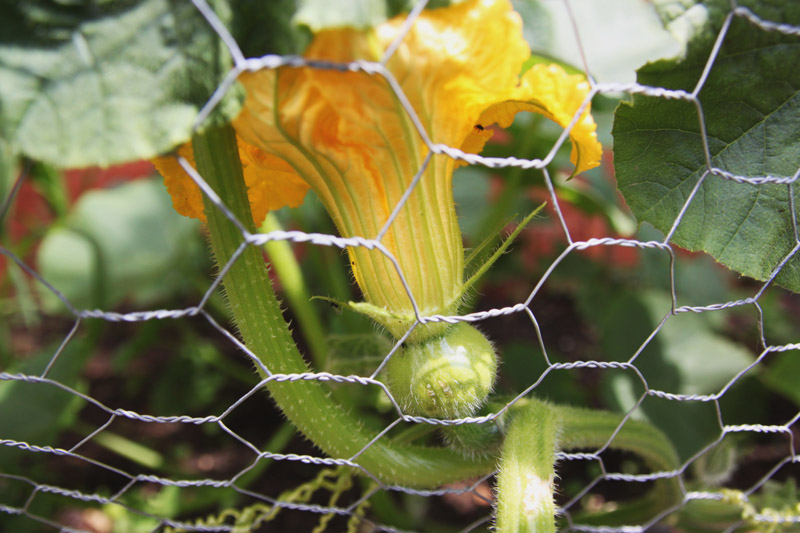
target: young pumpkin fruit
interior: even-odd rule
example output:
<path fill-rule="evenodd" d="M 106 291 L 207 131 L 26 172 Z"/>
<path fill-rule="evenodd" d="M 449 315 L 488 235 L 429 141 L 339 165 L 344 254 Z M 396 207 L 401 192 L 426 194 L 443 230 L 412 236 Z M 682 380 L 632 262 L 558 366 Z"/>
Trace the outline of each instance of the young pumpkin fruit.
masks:
<path fill-rule="evenodd" d="M 406 414 L 444 419 L 461 418 L 471 416 L 487 398 L 494 385 L 497 367 L 497 357 L 491 342 L 474 327 L 464 322 L 459 322 L 440 336 L 429 338 L 422 342 L 406 346 L 392 357 L 386 367 L 388 388 Z"/>

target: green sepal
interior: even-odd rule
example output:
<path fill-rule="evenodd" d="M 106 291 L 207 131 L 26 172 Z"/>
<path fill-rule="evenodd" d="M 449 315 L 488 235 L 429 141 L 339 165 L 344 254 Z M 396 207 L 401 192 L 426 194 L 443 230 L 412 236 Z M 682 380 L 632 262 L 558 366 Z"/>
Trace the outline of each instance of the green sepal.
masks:
<path fill-rule="evenodd" d="M 366 302 L 341 301 L 336 299 L 320 296 L 315 296 L 311 298 L 326 301 L 338 309 L 352 311 L 368 317 L 391 333 L 399 331 L 407 332 L 417 320 L 416 316 L 412 313 L 402 314 L 393 312 Z M 432 322 L 417 327 L 404 341 L 408 343 L 420 343 L 430 338 L 443 334 L 452 325 L 446 322 Z"/>
<path fill-rule="evenodd" d="M 517 237 L 527 225 L 544 207 L 547 203 L 542 203 L 521 221 L 518 225 L 503 241 L 497 249 L 483 264 L 463 285 L 460 293 L 459 298 L 463 298 L 472 287 L 508 249 Z"/>
<path fill-rule="evenodd" d="M 493 252 L 489 249 L 495 246 L 495 242 L 502 239 L 501 235 L 504 228 L 513 222 L 517 215 L 515 214 L 504 219 L 499 223 L 494 226 L 491 230 L 486 233 L 487 236 L 475 247 L 471 249 L 464 261 L 465 267 L 465 272 L 472 272 L 476 270 L 475 263 Z"/>
<path fill-rule="evenodd" d="M 342 310 L 347 310 L 355 312 L 370 318 L 374 321 L 382 324 L 387 321 L 403 321 L 412 322 L 416 319 L 413 314 L 404 315 L 392 312 L 385 309 L 366 302 L 343 301 L 328 297 L 322 296 L 313 296 L 311 300 L 321 300 L 329 303 L 336 308 Z"/>

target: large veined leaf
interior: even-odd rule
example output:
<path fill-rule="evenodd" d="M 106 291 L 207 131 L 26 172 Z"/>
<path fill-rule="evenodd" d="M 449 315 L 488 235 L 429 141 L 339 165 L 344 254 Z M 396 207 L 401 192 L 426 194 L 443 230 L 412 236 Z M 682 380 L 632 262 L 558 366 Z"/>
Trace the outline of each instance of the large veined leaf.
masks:
<path fill-rule="evenodd" d="M 800 36 L 760 29 L 742 16 L 734 19 L 699 96 L 704 113 L 712 166 L 745 177 L 793 177 L 800 165 Z M 615 165 L 619 187 L 637 218 L 650 223 L 667 233 L 706 167 L 697 111 L 693 103 L 638 94 L 617 108 L 613 129 Z M 730 268 L 755 279 L 766 280 L 795 245 L 790 203 L 800 198 L 800 188 L 779 184 L 740 183 L 708 175 L 680 222 L 672 242 L 691 250 L 703 250 Z M 687 43 L 682 56 L 648 64 L 636 71 L 639 84 L 692 91 L 697 84 L 731 3 L 726 0 L 694 1 L 686 0 L 657 3 L 666 26 Z M 800 3 L 777 0 L 739 1 L 764 20 L 800 25 Z M 782 269 L 776 282 L 800 293 L 800 255 L 795 255 Z"/>
<path fill-rule="evenodd" d="M 0 11 L 0 129 L 16 152 L 63 167 L 102 165 L 151 157 L 189 139 L 198 110 L 208 99 L 226 71 L 229 57 L 217 35 L 191 2 L 174 2 L 167 0 L 129 0 L 118 2 L 27 2 L 7 3 Z"/>

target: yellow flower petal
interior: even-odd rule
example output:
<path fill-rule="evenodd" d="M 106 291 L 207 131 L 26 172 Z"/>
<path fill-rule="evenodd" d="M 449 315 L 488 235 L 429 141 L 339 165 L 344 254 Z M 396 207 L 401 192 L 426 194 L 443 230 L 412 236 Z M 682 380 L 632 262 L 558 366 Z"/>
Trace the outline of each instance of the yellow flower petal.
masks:
<path fill-rule="evenodd" d="M 530 56 L 530 50 L 522 35 L 521 19 L 508 0 L 473 0 L 446 8 L 426 11 L 417 20 L 388 64 L 389 69 L 400 82 L 405 93 L 422 119 L 434 142 L 460 147 L 478 122 L 480 116 L 487 106 L 506 98 L 510 89 L 517 85 L 522 64 Z M 405 21 L 400 17 L 378 28 L 377 33 L 384 47 L 393 41 Z"/>
<path fill-rule="evenodd" d="M 288 163 L 272 154 L 266 153 L 246 143 L 242 139 L 238 139 L 239 153 L 243 168 L 244 177 L 253 218 L 256 227 L 260 226 L 269 211 L 276 210 L 286 206 L 295 207 L 301 205 L 310 186 L 298 176 Z"/>
<path fill-rule="evenodd" d="M 161 156 L 150 160 L 164 179 L 165 185 L 172 199 L 174 209 L 182 215 L 206 222 L 203 205 L 202 192 L 191 179 L 173 156 Z M 194 167 L 195 165 L 191 143 L 186 143 L 178 148 L 177 153 L 188 161 Z"/>
<path fill-rule="evenodd" d="M 239 79 L 247 90 L 247 99 L 242 112 L 234 122 L 238 134 L 248 142 L 284 159 L 310 184 L 322 201 L 343 236 L 377 237 L 418 170 L 427 150 L 388 84 L 382 78 L 361 73 L 318 70 L 281 69 L 244 75 Z M 463 276 L 463 253 L 450 182 L 452 160 L 441 155 L 431 166 L 381 241 L 396 257 L 423 314 L 455 310 Z M 393 264 L 377 251 L 355 248 L 350 250 L 355 276 L 367 300 L 392 312 L 410 313 L 410 301 Z M 306 55 L 319 59 L 330 59 L 328 51 L 338 60 L 355 58 L 344 57 L 336 43 L 348 38 L 356 52 L 370 53 L 371 35 L 349 30 L 332 30 L 318 34 Z M 404 322 L 395 328 L 386 324 L 394 334 L 402 335 L 411 323 Z"/>
<path fill-rule="evenodd" d="M 285 206 L 296 207 L 301 204 L 309 187 L 307 183 L 300 179 L 291 167 L 283 160 L 271 154 L 265 153 L 250 145 L 239 138 L 237 142 L 254 223 L 258 227 L 263 221 L 268 211 L 275 210 Z M 164 177 L 165 185 L 172 198 L 174 210 L 185 216 L 206 221 L 203 202 L 203 194 L 173 156 L 154 157 L 152 162 L 160 174 Z M 177 150 L 178 155 L 183 157 L 196 169 L 191 143 L 186 143 Z"/>
<path fill-rule="evenodd" d="M 541 114 L 565 128 L 569 125 L 588 95 L 591 88 L 582 75 L 568 75 L 560 66 L 553 64 L 536 64 L 524 74 L 519 85 L 511 90 L 507 98 L 488 107 L 481 115 L 477 122 L 484 126 L 494 124 L 504 128 L 510 126 L 519 111 L 528 111 Z M 590 114 L 590 106 L 588 104 L 570 131 L 572 146 L 571 161 L 575 166 L 574 175 L 599 165 L 602 152 L 602 147 L 597 139 L 596 126 Z M 464 143 L 472 149 L 477 145 L 483 148 L 474 132 Z"/>
<path fill-rule="evenodd" d="M 542 114 L 563 127 L 567 127 L 589 92 L 589 85 L 581 75 L 568 75 L 557 65 L 536 64 L 519 79 L 520 66 L 529 58 L 530 51 L 522 36 L 520 19 L 507 1 L 476 0 L 451 7 L 424 13 L 417 21 L 388 65 L 422 119 L 434 141 L 457 147 L 468 153 L 479 153 L 493 132 L 486 127 L 495 123 L 504 128 L 511 124 L 517 112 L 526 111 Z M 595 126 L 588 106 L 569 134 L 573 144 L 571 160 L 576 166 L 574 174 L 599 165 L 602 149 L 596 137 Z M 378 28 L 378 35 L 384 47 L 394 40 L 404 21 L 400 18 Z"/>
<path fill-rule="evenodd" d="M 283 68 L 244 74 L 239 79 L 247 91 L 246 103 L 233 125 L 244 141 L 286 162 L 319 196 L 343 236 L 377 237 L 429 152 L 389 84 L 381 77 L 358 72 L 305 68 Z M 492 134 L 488 124 L 510 125 L 516 112 L 524 110 L 540 113 L 566 127 L 589 90 L 584 81 L 547 68 L 533 68 L 520 81 L 519 72 L 530 51 L 521 34 L 521 22 L 508 0 L 471 0 L 451 7 L 422 12 L 387 64 L 432 141 L 478 152 Z M 396 257 L 422 314 L 451 313 L 458 307 L 463 281 L 463 248 L 452 196 L 452 173 L 457 163 L 448 157 L 437 154 L 426 169 L 418 185 L 392 223 L 381 243 Z M 307 58 L 340 62 L 358 59 L 377 60 L 384 49 L 396 39 L 405 19 L 400 17 L 367 32 L 340 28 L 318 32 L 306 53 Z M 408 316 L 412 307 L 393 264 L 377 252 L 358 247 L 349 250 L 356 279 L 368 302 L 397 315 Z M 591 168 L 600 155 L 588 109 L 571 131 L 577 169 Z M 401 336 L 413 321 L 384 324 L 395 336 Z"/>

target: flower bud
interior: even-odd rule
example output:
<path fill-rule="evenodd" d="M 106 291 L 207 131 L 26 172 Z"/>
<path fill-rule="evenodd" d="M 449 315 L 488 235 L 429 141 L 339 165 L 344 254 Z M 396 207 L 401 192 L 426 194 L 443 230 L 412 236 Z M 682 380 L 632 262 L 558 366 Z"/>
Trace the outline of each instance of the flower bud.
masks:
<path fill-rule="evenodd" d="M 423 342 L 409 345 L 394 355 L 387 364 L 388 388 L 406 414 L 446 419 L 467 417 L 473 414 L 487 398 L 495 382 L 497 359 L 494 348 L 488 339 L 474 327 L 462 321 L 450 328 L 441 336 L 429 338 Z"/>

